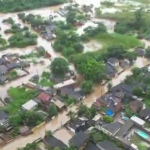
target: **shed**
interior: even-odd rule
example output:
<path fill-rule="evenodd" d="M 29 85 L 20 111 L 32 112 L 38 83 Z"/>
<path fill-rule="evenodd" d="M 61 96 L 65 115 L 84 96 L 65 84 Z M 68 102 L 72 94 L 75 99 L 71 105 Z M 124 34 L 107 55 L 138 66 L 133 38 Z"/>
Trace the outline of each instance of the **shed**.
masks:
<path fill-rule="evenodd" d="M 130 119 L 135 123 L 141 126 L 144 126 L 145 122 L 145 121 L 135 116 L 132 116 Z"/>
<path fill-rule="evenodd" d="M 22 108 L 25 110 L 32 110 L 36 109 L 38 105 L 35 101 L 31 100 L 22 105 Z"/>
<path fill-rule="evenodd" d="M 38 96 L 38 100 L 39 99 L 43 102 L 49 102 L 49 101 L 51 97 L 51 96 L 43 92 Z"/>

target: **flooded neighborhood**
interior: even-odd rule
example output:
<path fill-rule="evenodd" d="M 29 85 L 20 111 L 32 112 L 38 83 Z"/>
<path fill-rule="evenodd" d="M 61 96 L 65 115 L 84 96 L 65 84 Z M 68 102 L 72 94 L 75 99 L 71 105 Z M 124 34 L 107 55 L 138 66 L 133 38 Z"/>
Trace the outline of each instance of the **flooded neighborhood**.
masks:
<path fill-rule="evenodd" d="M 16 11 L 9 9 L 8 4 L 1 2 L 7 8 L 6 11 L 0 6 L 0 89 L 0 150 L 68 150 L 148 150 L 150 147 L 150 104 L 149 100 L 150 70 L 150 42 L 149 21 L 145 20 L 149 17 L 149 0 L 92 0 L 81 0 L 65 1 L 59 1 L 56 6 L 44 5 L 48 7 L 38 8 L 37 4 L 34 9 L 29 9 L 21 10 L 17 8 Z"/>

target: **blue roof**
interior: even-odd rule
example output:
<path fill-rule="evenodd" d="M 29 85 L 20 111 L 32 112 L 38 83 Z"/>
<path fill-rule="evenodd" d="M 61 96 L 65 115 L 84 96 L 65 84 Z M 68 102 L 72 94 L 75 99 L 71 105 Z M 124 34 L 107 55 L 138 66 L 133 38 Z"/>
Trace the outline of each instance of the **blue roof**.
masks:
<path fill-rule="evenodd" d="M 109 110 L 108 109 L 106 113 L 108 116 L 112 116 L 114 114 L 113 111 Z"/>

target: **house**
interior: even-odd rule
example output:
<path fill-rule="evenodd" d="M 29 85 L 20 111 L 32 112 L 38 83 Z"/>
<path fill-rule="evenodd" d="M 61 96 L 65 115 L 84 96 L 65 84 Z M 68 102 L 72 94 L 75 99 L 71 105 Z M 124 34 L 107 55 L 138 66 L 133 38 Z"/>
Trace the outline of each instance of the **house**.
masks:
<path fill-rule="evenodd" d="M 107 61 L 107 63 L 114 67 L 118 67 L 119 65 L 119 60 L 118 60 L 115 58 L 109 58 Z"/>
<path fill-rule="evenodd" d="M 60 149 L 58 150 L 62 150 L 66 147 L 68 146 L 66 145 L 60 140 L 59 140 L 53 136 L 49 136 L 51 137 L 44 137 L 43 142 L 44 142 L 46 146 L 50 146 L 54 148 L 58 147 Z"/>
<path fill-rule="evenodd" d="M 143 103 L 141 101 L 135 100 L 133 102 L 132 100 L 129 104 L 130 109 L 134 112 L 137 113 L 138 113 L 142 110 L 143 106 Z"/>
<path fill-rule="evenodd" d="M 21 69 L 22 68 L 29 67 L 30 65 L 31 64 L 27 61 L 20 61 L 18 65 Z"/>
<path fill-rule="evenodd" d="M 115 145 L 115 144 L 110 141 L 106 140 L 107 141 L 99 142 L 95 145 L 97 145 L 97 148 L 98 146 L 100 150 L 122 150 Z"/>
<path fill-rule="evenodd" d="M 48 95 L 55 96 L 57 94 L 57 90 L 51 87 L 47 87 L 49 88 L 45 87 L 47 88 L 42 87 L 42 90 L 46 92 L 44 93 L 50 94 Z"/>
<path fill-rule="evenodd" d="M 111 115 L 111 116 L 118 112 L 121 108 L 122 106 L 122 101 L 121 103 L 122 99 L 120 98 L 118 98 L 114 96 L 111 94 L 106 94 L 101 97 L 97 99 L 96 100 L 97 104 L 98 102 L 100 106 L 105 106 L 107 109 L 107 113 L 108 111 L 107 115 Z M 110 114 L 108 113 L 111 112 Z"/>
<path fill-rule="evenodd" d="M 38 100 L 39 99 L 44 103 L 49 104 L 50 102 L 50 98 L 52 97 L 44 92 L 43 92 L 38 96 Z"/>
<path fill-rule="evenodd" d="M 120 62 L 120 66 L 124 69 L 125 69 L 129 68 L 130 64 L 129 60 L 124 60 Z"/>
<path fill-rule="evenodd" d="M 71 79 L 64 81 L 53 86 L 55 89 L 59 89 L 66 86 L 72 85 L 76 83 L 76 81 L 72 79 Z"/>
<path fill-rule="evenodd" d="M 133 121 L 129 120 L 124 123 L 126 124 L 123 124 L 120 128 L 120 130 L 114 135 L 119 138 L 120 137 L 125 137 L 131 129 L 132 128 L 134 124 Z"/>
<path fill-rule="evenodd" d="M 61 94 L 61 95 L 70 97 L 77 101 L 78 101 L 82 100 L 85 96 L 82 92 L 80 88 L 75 88 L 72 86 L 66 86 L 59 89 L 59 90 Z"/>
<path fill-rule="evenodd" d="M 7 80 L 7 76 L 0 75 L 0 84 L 5 84 L 3 83 Z"/>
<path fill-rule="evenodd" d="M 6 65 L 8 62 L 5 58 L 0 58 L 0 65 Z"/>
<path fill-rule="evenodd" d="M 24 136 L 29 134 L 33 132 L 28 128 L 30 127 L 27 126 L 21 126 L 19 129 L 20 134 Z"/>
<path fill-rule="evenodd" d="M 132 116 L 130 119 L 137 125 L 143 127 L 145 125 L 145 121 L 139 118 L 140 117 Z"/>
<path fill-rule="evenodd" d="M 19 65 L 15 62 L 11 62 L 6 65 L 6 67 L 9 69 L 7 70 L 11 70 L 17 67 Z"/>
<path fill-rule="evenodd" d="M 4 111 L 0 111 L 0 125 L 5 126 L 5 127 L 7 131 L 11 129 L 12 129 L 12 127 L 9 123 L 9 118 L 8 113 L 7 115 Z"/>
<path fill-rule="evenodd" d="M 38 107 L 38 104 L 33 100 L 29 100 L 29 101 L 22 105 L 22 109 L 27 110 L 29 111 L 34 110 Z"/>
<path fill-rule="evenodd" d="M 110 136 L 114 136 L 120 129 L 122 125 L 120 122 L 111 122 L 113 123 L 98 125 L 96 125 L 96 128 L 103 131 L 105 133 Z"/>
<path fill-rule="evenodd" d="M 60 101 L 55 98 L 54 97 L 51 101 L 54 103 L 58 110 L 63 110 L 61 109 L 65 108 L 65 104 L 64 103 Z"/>
<path fill-rule="evenodd" d="M 139 117 L 143 119 L 144 120 L 150 121 L 150 109 L 148 108 L 144 108 L 146 109 L 141 110 L 139 114 Z"/>
<path fill-rule="evenodd" d="M 82 119 L 78 118 L 75 120 L 70 122 L 67 126 L 67 128 L 73 132 L 74 133 L 81 131 L 85 131 L 83 130 L 87 129 L 88 123 L 87 124 L 88 120 L 89 119 Z"/>
<path fill-rule="evenodd" d="M 77 133 L 69 140 L 70 145 L 72 145 L 79 150 L 85 149 L 84 148 L 86 145 L 90 137 L 90 135 L 84 132 L 81 131 Z"/>
<path fill-rule="evenodd" d="M 0 65 L 0 75 L 4 75 L 8 73 L 8 68 L 6 66 L 2 65 Z"/>
<path fill-rule="evenodd" d="M 91 142 L 88 142 L 88 143 L 84 149 L 85 150 L 100 150 L 97 146 L 97 145 Z"/>
<path fill-rule="evenodd" d="M 0 111 L 0 125 L 2 125 L 8 120 L 8 116 L 4 111 Z"/>
<path fill-rule="evenodd" d="M 118 75 L 117 70 L 115 69 L 116 68 L 111 65 L 107 63 L 105 64 L 105 68 L 106 76 L 109 77 L 117 77 Z"/>
<path fill-rule="evenodd" d="M 137 48 L 136 51 L 138 55 L 138 56 L 143 57 L 144 57 L 145 53 L 145 49 L 141 48 Z"/>

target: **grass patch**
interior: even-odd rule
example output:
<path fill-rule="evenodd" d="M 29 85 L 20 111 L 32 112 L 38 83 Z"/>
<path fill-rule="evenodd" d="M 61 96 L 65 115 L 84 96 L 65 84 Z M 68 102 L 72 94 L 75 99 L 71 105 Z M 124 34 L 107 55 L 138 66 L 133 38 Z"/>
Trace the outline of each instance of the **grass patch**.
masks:
<path fill-rule="evenodd" d="M 113 45 L 118 45 L 118 44 L 123 46 L 124 48 L 128 49 L 134 47 L 140 46 L 142 45 L 140 41 L 135 37 L 133 36 L 123 35 L 115 33 L 110 34 L 106 33 L 102 33 L 104 34 L 99 34 L 94 38 L 99 41 L 104 45 L 102 46 L 107 47 Z"/>
<path fill-rule="evenodd" d="M 130 1 L 138 2 L 144 4 L 149 4 L 150 2 L 150 0 L 132 0 Z"/>
<path fill-rule="evenodd" d="M 38 94 L 38 92 L 34 90 L 27 90 L 26 88 L 22 87 L 18 87 L 16 88 L 10 88 L 8 91 L 9 96 L 13 99 L 13 101 L 5 107 L 6 112 L 10 113 L 8 114 L 13 114 L 17 113 L 19 109 L 20 109 L 22 105 L 31 99 L 35 98 Z"/>

